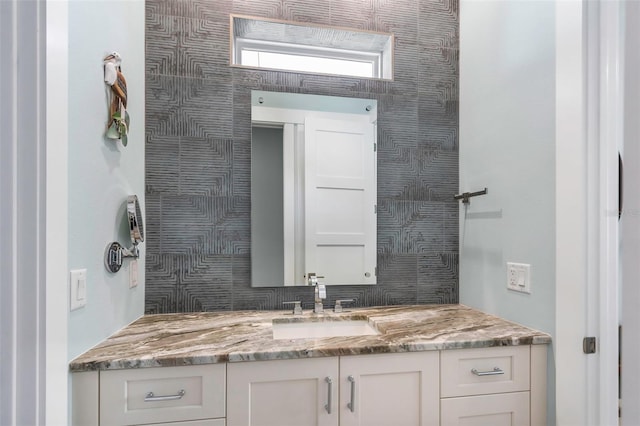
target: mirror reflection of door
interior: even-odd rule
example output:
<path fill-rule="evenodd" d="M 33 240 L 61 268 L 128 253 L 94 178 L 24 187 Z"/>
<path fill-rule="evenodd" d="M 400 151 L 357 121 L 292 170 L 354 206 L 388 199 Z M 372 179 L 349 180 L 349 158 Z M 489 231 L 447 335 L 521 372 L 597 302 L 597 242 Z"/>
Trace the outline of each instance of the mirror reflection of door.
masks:
<path fill-rule="evenodd" d="M 252 228 L 251 271 L 253 287 L 307 285 L 306 272 L 314 272 L 324 277 L 323 282 L 328 285 L 376 283 L 376 165 L 375 139 L 376 105 L 374 100 L 262 92 L 253 92 L 252 97 L 260 100 L 259 104 L 252 102 Z"/>
<path fill-rule="evenodd" d="M 305 266 L 308 271 L 318 271 L 325 276 L 325 284 L 375 284 L 376 240 L 375 230 L 376 226 L 376 210 L 375 155 L 373 125 L 364 121 L 316 118 L 310 115 L 305 122 L 305 203 L 306 207 L 305 236 Z"/>

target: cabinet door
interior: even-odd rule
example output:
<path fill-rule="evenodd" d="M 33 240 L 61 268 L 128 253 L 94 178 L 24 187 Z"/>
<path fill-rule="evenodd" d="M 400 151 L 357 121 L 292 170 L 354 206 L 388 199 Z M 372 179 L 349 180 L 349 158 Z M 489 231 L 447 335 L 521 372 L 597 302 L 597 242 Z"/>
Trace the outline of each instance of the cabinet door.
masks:
<path fill-rule="evenodd" d="M 439 424 L 439 352 L 433 351 L 396 354 L 352 356 L 341 357 L 340 364 L 340 426 L 430 426 Z"/>
<path fill-rule="evenodd" d="M 228 384 L 227 393 L 228 401 L 227 426 L 338 426 L 337 394 L 338 357 L 325 358 L 261 361 L 228 364 Z"/>
<path fill-rule="evenodd" d="M 441 426 L 529 426 L 529 391 L 512 393 L 442 399 L 441 406 Z"/>

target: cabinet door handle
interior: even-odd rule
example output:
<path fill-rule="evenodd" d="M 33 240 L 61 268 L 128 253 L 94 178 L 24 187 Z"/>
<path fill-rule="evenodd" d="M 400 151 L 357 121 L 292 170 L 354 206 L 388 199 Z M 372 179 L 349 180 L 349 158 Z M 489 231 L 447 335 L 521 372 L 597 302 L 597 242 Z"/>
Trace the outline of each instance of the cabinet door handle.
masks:
<path fill-rule="evenodd" d="M 494 367 L 494 369 L 489 371 L 479 371 L 475 368 L 471 370 L 472 373 L 477 376 L 486 376 L 497 375 L 501 375 L 505 373 L 503 370 L 498 367 Z"/>
<path fill-rule="evenodd" d="M 327 405 L 326 403 L 324 407 L 329 415 L 330 413 L 331 415 L 332 403 L 332 379 L 329 377 L 325 377 L 325 381 L 327 384 L 328 389 L 327 400 Z"/>
<path fill-rule="evenodd" d="M 186 394 L 185 390 L 181 389 L 178 393 L 174 395 L 156 396 L 155 396 L 153 392 L 148 392 L 145 397 L 144 401 L 147 402 L 168 401 L 173 400 L 177 400 L 182 399 L 182 397 Z"/>
<path fill-rule="evenodd" d="M 350 383 L 350 401 L 347 405 L 347 406 L 351 412 L 355 412 L 355 378 L 351 375 L 349 375 L 347 379 Z"/>

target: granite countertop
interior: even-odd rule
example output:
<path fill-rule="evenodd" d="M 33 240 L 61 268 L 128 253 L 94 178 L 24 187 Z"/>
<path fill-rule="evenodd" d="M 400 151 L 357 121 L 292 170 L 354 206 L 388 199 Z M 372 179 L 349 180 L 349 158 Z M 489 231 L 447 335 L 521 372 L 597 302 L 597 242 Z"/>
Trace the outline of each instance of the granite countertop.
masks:
<path fill-rule="evenodd" d="M 339 314 L 328 312 L 317 316 L 306 309 L 302 316 L 293 316 L 290 311 L 236 311 L 221 313 L 189 313 L 145 315 L 70 362 L 71 372 L 150 367 L 173 366 L 264 360 L 384 353 L 538 344 L 547 344 L 552 341 L 549 335 L 462 305 L 420 305 L 416 306 L 398 306 L 352 309 Z M 341 321 L 364 318 L 379 331 L 379 335 L 301 339 L 273 340 L 272 322 L 325 321 Z"/>

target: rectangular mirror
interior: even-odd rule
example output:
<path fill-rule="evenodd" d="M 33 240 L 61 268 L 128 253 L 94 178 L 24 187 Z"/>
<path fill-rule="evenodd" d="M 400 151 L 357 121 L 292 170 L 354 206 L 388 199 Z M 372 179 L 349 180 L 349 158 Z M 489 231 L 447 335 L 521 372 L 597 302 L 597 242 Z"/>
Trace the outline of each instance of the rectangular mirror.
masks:
<path fill-rule="evenodd" d="M 252 91 L 251 196 L 251 265 L 252 287 L 307 285 L 307 273 L 316 273 L 326 285 L 376 284 L 376 136 L 377 100 L 258 91 Z"/>

